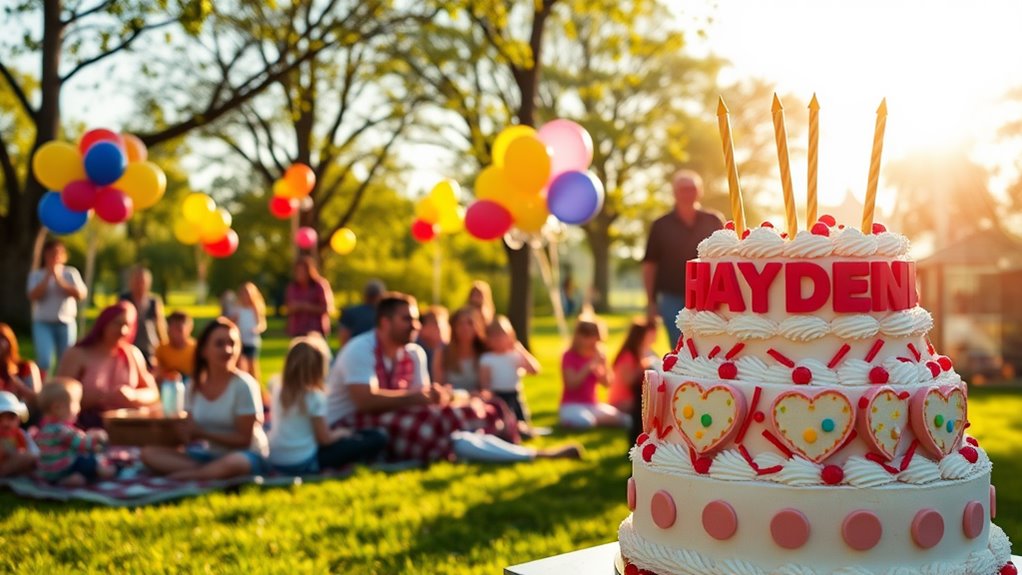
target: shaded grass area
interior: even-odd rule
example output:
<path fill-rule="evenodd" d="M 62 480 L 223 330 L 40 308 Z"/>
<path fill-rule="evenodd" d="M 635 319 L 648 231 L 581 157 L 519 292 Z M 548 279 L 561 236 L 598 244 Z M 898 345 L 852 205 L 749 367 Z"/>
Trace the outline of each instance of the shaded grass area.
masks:
<path fill-rule="evenodd" d="M 370 574 L 422 573 L 495 575 L 507 565 L 615 540 L 617 524 L 627 515 L 623 486 L 630 473 L 625 434 L 618 429 L 568 434 L 558 431 L 534 445 L 579 441 L 588 451 L 584 461 L 546 461 L 508 466 L 473 464 L 436 464 L 427 469 L 388 474 L 362 469 L 346 480 L 284 488 L 263 489 L 254 487 L 135 510 L 111 509 L 80 503 L 63 504 L 20 500 L 9 493 L 0 493 L 0 571 L 43 572 L 182 572 L 315 573 L 332 572 Z M 998 523 L 1016 540 L 1022 540 L 1022 390 L 976 389 L 970 395 L 972 430 L 995 461 L 994 478 L 999 494 Z M 526 380 L 526 393 L 538 425 L 554 426 L 560 390 L 558 365 L 564 347 L 551 320 L 538 319 L 532 344 L 545 372 Z M 279 371 L 287 347 L 278 322 L 273 322 L 263 353 L 264 375 Z M 611 317 L 611 350 L 619 344 L 628 318 Z"/>

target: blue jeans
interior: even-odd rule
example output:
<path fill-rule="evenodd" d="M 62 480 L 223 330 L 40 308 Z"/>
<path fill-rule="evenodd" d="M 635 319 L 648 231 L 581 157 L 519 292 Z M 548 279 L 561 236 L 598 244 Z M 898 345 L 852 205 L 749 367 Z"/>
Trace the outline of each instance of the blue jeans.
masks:
<path fill-rule="evenodd" d="M 32 321 L 32 333 L 36 362 L 41 370 L 46 374 L 52 375 L 51 368 L 55 369 L 64 353 L 68 348 L 74 344 L 77 338 L 77 326 L 74 322 L 70 323 L 39 321 Z"/>
<path fill-rule="evenodd" d="M 209 451 L 206 447 L 201 444 L 195 444 L 186 446 L 185 453 L 189 458 L 203 465 L 221 458 L 230 453 L 225 453 L 219 454 Z M 250 464 L 250 470 L 249 475 L 257 476 L 263 475 L 269 471 L 269 466 L 265 459 L 260 455 L 250 450 L 238 450 L 237 453 L 240 453 L 246 457 Z"/>
<path fill-rule="evenodd" d="M 684 296 L 665 293 L 659 293 L 657 299 L 659 313 L 666 329 L 669 340 L 668 345 L 668 350 L 673 350 L 681 336 L 681 332 L 677 325 L 676 321 L 678 313 L 684 308 L 685 302 Z"/>

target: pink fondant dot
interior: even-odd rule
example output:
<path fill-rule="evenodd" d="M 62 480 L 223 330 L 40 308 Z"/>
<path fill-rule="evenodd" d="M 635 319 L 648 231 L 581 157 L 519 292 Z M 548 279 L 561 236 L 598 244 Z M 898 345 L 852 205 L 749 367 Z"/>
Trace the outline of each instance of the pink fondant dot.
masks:
<path fill-rule="evenodd" d="M 715 500 L 706 505 L 703 510 L 702 515 L 702 521 L 705 531 L 713 538 L 719 540 L 726 540 L 732 537 L 736 532 L 738 525 L 738 521 L 736 513 L 730 504 L 721 500 Z"/>
<path fill-rule="evenodd" d="M 989 495 L 990 503 L 989 501 L 990 511 L 990 519 L 992 520 L 996 518 L 996 490 L 995 486 L 991 485 L 989 491 Z"/>
<path fill-rule="evenodd" d="M 882 523 L 875 512 L 864 510 L 857 510 L 847 515 L 842 524 L 842 535 L 845 542 L 853 549 L 859 551 L 866 551 L 875 547 L 880 540 L 883 532 Z"/>
<path fill-rule="evenodd" d="M 636 490 L 634 478 L 630 477 L 627 482 L 627 503 L 629 511 L 634 511 L 636 507 Z"/>
<path fill-rule="evenodd" d="M 804 514 L 797 510 L 789 508 L 777 513 L 772 519 L 770 525 L 771 534 L 776 544 L 785 549 L 798 549 L 808 541 L 810 533 L 810 523 Z"/>
<path fill-rule="evenodd" d="M 675 503 L 671 495 L 665 491 L 661 490 L 654 494 L 651 501 L 651 513 L 654 523 L 659 527 L 663 529 L 667 529 L 673 526 L 676 520 L 676 508 Z"/>
<path fill-rule="evenodd" d="M 967 538 L 974 539 L 978 537 L 982 532 L 985 525 L 986 517 L 981 501 L 971 501 L 966 504 L 963 516 L 963 529 Z"/>
<path fill-rule="evenodd" d="M 911 524 L 911 534 L 916 544 L 923 549 L 928 549 L 933 547 L 939 543 L 943 536 L 944 532 L 944 522 L 940 513 L 932 509 L 923 509 L 916 514 Z"/>

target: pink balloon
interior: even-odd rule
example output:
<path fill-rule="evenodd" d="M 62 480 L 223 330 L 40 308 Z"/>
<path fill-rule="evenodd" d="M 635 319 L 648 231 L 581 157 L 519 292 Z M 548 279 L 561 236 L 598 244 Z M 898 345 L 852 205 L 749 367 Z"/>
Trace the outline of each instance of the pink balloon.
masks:
<path fill-rule="evenodd" d="M 566 119 L 557 119 L 543 125 L 537 132 L 537 137 L 553 151 L 550 180 L 560 174 L 569 171 L 586 171 L 592 163 L 593 157 L 593 142 L 591 137 L 585 129 L 576 123 Z"/>
<path fill-rule="evenodd" d="M 107 222 L 114 224 L 124 222 L 132 216 L 133 212 L 133 200 L 120 190 L 112 187 L 104 187 L 99 189 L 96 197 L 94 209 L 98 217 Z"/>
<path fill-rule="evenodd" d="M 472 236 L 482 240 L 493 240 L 501 237 L 513 226 L 513 215 L 505 208 L 492 200 L 476 200 L 467 210 L 465 216 L 465 228 Z"/>
<path fill-rule="evenodd" d="M 76 180 L 65 186 L 61 194 L 61 198 L 65 206 L 69 209 L 76 212 L 85 212 L 95 207 L 96 202 L 99 189 L 88 180 Z"/>
<path fill-rule="evenodd" d="M 316 245 L 318 240 L 318 234 L 312 227 L 300 227 L 295 234 L 295 243 L 299 248 L 307 250 L 313 249 Z"/>

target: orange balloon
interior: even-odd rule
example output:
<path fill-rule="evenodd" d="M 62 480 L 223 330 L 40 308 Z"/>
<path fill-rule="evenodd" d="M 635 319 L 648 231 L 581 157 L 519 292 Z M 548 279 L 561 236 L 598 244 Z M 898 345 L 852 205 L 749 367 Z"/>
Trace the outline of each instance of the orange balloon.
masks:
<path fill-rule="evenodd" d="M 537 194 L 546 185 L 551 173 L 551 155 L 546 145 L 536 137 L 527 135 L 518 137 L 509 144 L 505 156 L 505 169 L 508 179 L 518 192 L 528 194 Z"/>
<path fill-rule="evenodd" d="M 137 136 L 123 132 L 121 136 L 129 163 L 142 162 L 147 160 L 148 154 L 146 146 Z"/>
<path fill-rule="evenodd" d="M 524 198 L 519 195 L 511 209 L 514 220 L 514 225 L 524 232 L 531 233 L 535 233 L 539 232 L 549 217 L 549 212 L 544 199 L 539 197 Z"/>
<path fill-rule="evenodd" d="M 508 179 L 506 173 L 502 168 L 492 165 L 487 167 L 480 173 L 475 182 L 475 194 L 478 199 L 487 199 L 499 202 L 506 202 L 514 193 L 514 187 Z"/>
<path fill-rule="evenodd" d="M 520 137 L 527 136 L 535 137 L 536 130 L 530 126 L 524 125 L 516 125 L 505 128 L 497 137 L 493 145 L 491 152 L 492 163 L 499 168 L 505 166 L 505 159 L 508 147 L 512 141 Z"/>
<path fill-rule="evenodd" d="M 286 171 L 283 178 L 291 189 L 293 193 L 291 197 L 300 198 L 308 196 L 315 186 L 316 180 L 315 174 L 309 166 L 301 163 L 296 163 L 289 167 Z"/>

